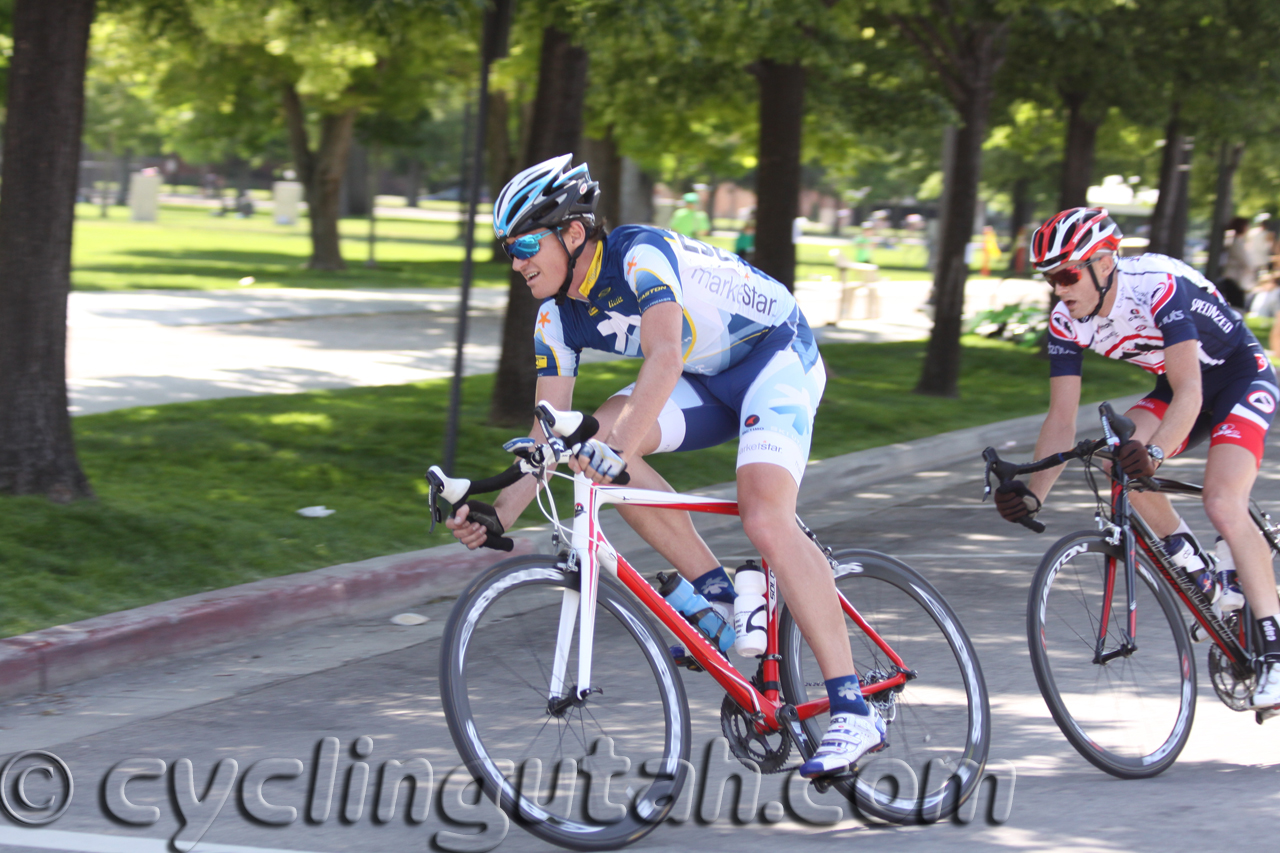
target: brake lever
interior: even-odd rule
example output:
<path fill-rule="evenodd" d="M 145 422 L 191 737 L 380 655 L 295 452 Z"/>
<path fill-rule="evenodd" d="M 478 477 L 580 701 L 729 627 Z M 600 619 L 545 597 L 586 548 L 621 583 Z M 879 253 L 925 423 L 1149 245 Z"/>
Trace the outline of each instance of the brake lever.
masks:
<path fill-rule="evenodd" d="M 983 451 L 983 456 L 986 461 L 984 480 L 985 485 L 982 499 L 983 503 L 992 494 L 992 489 L 990 479 L 995 463 L 996 455 L 994 448 L 988 447 Z"/>
<path fill-rule="evenodd" d="M 435 526 L 439 522 L 444 522 L 443 514 L 438 505 L 437 498 L 441 493 L 443 489 L 443 483 L 437 479 L 433 471 L 428 471 L 426 478 L 429 484 L 429 493 L 428 497 L 431 522 L 429 533 L 434 533 Z"/>

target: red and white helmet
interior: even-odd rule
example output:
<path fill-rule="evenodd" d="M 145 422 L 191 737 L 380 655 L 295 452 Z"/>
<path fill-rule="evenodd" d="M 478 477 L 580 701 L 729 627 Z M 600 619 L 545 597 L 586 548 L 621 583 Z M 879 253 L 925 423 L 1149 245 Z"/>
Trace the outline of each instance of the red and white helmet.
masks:
<path fill-rule="evenodd" d="M 1105 209 L 1080 207 L 1061 211 L 1035 230 L 1031 242 L 1031 260 L 1038 271 L 1044 272 L 1063 264 L 1086 260 L 1099 250 L 1117 252 L 1123 234 Z"/>

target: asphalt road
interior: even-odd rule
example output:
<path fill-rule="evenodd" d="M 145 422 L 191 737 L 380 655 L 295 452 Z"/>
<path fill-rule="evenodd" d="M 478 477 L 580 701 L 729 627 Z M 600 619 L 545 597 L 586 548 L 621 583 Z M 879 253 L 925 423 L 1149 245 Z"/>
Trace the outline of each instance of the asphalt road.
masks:
<path fill-rule="evenodd" d="M 202 815 L 212 822 L 196 849 L 222 853 L 419 850 L 439 841 L 437 832 L 474 833 L 442 816 L 484 817 L 444 783 L 459 761 L 445 726 L 437 686 L 439 639 L 451 602 L 405 602 L 403 608 L 430 617 L 424 625 L 403 628 L 382 617 L 338 622 L 153 664 L 0 705 L 0 754 L 43 748 L 64 759 L 76 782 L 71 805 L 52 826 L 30 829 L 0 821 L 0 849 L 159 852 L 179 832 L 185 808 L 188 840 Z M 927 470 L 801 509 L 826 544 L 875 548 L 901 557 L 927 575 L 955 607 L 977 647 L 992 700 L 993 736 L 990 758 L 1010 762 L 1017 772 L 1011 813 L 1004 824 L 976 821 L 901 828 L 874 827 L 848 816 L 835 826 L 817 827 L 786 817 L 779 823 L 667 823 L 635 845 L 634 850 L 736 850 L 763 844 L 818 851 L 865 843 L 899 850 L 1188 851 L 1225 846 L 1266 849 L 1280 811 L 1280 721 L 1257 727 L 1251 714 L 1234 714 L 1218 701 L 1207 681 L 1203 646 L 1196 646 L 1200 691 L 1192 738 L 1175 767 L 1152 781 L 1120 781 L 1097 771 L 1075 753 L 1058 731 L 1038 694 L 1026 652 L 1024 619 L 1027 584 L 1041 554 L 1060 535 L 1092 525 L 1092 502 L 1078 474 L 1066 476 L 1042 516 L 1051 532 L 1039 537 L 1004 523 L 981 499 L 979 461 L 946 470 Z M 385 761 L 427 758 L 434 771 L 434 797 L 424 823 L 375 820 L 378 775 Z M 297 759 L 302 775 L 267 782 L 265 800 L 299 810 L 288 825 L 267 826 L 245 810 L 258 783 L 242 775 L 261 759 Z M 155 823 L 133 826 L 106 818 L 107 807 L 128 814 L 107 782 L 110 769 L 137 758 L 165 761 L 166 776 L 129 781 L 125 796 L 133 806 L 156 807 Z M 720 693 L 706 675 L 683 673 L 694 716 L 695 757 L 719 734 Z M 318 743 L 332 737 L 341 745 L 332 810 L 323 823 L 307 820 Z M 360 770 L 351 750 L 362 735 L 371 738 L 366 751 L 372 779 L 359 818 L 340 819 L 352 773 L 359 791 Z M 726 563 L 750 554 L 745 539 L 730 521 L 713 520 L 706 536 Z M 513 825 L 504 837 L 492 826 L 472 849 L 554 850 Z M 234 758 L 240 774 L 218 811 L 219 783 L 206 790 L 215 762 Z M 1266 464 L 1256 493 L 1266 508 L 1280 509 L 1280 476 L 1273 461 Z M 663 565 L 621 533 L 613 540 L 649 578 Z M 37 806 L 56 793 L 56 783 L 37 770 L 24 778 L 26 798 Z M 759 804 L 782 799 L 783 776 L 764 777 Z M 184 760 L 192 762 L 196 803 L 182 795 Z M 1198 533 L 1209 533 L 1199 506 L 1186 504 L 1185 513 Z M 12 807 L 20 807 L 16 764 L 4 787 Z M 1196 476 L 1196 458 L 1171 462 L 1169 468 Z M 609 515 L 606 530 L 621 523 Z"/>

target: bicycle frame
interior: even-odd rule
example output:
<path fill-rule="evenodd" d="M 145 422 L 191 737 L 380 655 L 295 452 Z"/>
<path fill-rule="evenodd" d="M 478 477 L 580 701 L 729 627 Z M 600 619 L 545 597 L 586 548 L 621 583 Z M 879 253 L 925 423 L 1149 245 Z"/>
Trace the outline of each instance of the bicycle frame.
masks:
<path fill-rule="evenodd" d="M 780 696 L 776 578 L 766 564 L 767 643 L 762 662 L 762 691 L 744 677 L 684 616 L 674 609 L 609 543 L 599 525 L 599 510 L 603 505 L 616 504 L 738 516 L 738 503 L 730 500 L 618 486 L 598 486 L 579 473 L 574 479 L 575 513 L 571 545 L 581 578 L 578 590 L 565 589 L 549 697 L 549 703 L 581 701 L 590 694 L 595 605 L 601 566 L 613 575 L 682 641 L 691 655 L 743 709 L 750 709 L 759 732 L 776 732 L 786 728 L 806 746 L 808 740 L 800 726 L 791 724 L 829 711 L 829 701 L 826 697 L 795 706 L 795 715 L 779 711 L 789 707 Z M 855 607 L 837 589 L 842 609 L 900 670 L 893 677 L 862 688 L 865 696 L 906 683 L 910 673 L 903 660 L 858 613 Z M 576 696 L 566 697 L 565 679 L 575 620 L 580 620 Z"/>

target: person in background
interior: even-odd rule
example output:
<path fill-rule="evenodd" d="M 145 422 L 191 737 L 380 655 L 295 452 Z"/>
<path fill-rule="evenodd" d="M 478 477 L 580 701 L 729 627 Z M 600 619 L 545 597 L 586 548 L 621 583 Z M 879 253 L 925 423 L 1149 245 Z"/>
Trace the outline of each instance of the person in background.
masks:
<path fill-rule="evenodd" d="M 752 210 L 746 219 L 735 241 L 734 249 L 735 253 L 750 263 L 754 257 L 756 223 L 754 210 Z"/>
<path fill-rule="evenodd" d="M 699 208 L 699 195 L 695 192 L 690 192 L 683 195 L 684 206 L 675 211 L 669 225 L 669 229 L 688 237 L 696 238 L 709 235 L 711 228 L 709 220 L 705 212 Z"/>
<path fill-rule="evenodd" d="M 1218 285 L 1220 291 L 1229 304 L 1237 308 L 1243 307 L 1245 294 L 1254 290 L 1256 284 L 1257 260 L 1250 248 L 1247 236 L 1248 220 L 1243 217 L 1234 217 L 1226 228 L 1232 235 L 1224 265 L 1222 278 Z"/>
<path fill-rule="evenodd" d="M 871 221 L 864 221 L 860 233 L 852 241 L 854 248 L 854 262 L 859 263 L 872 263 L 872 248 L 874 244 L 875 233 Z"/>

